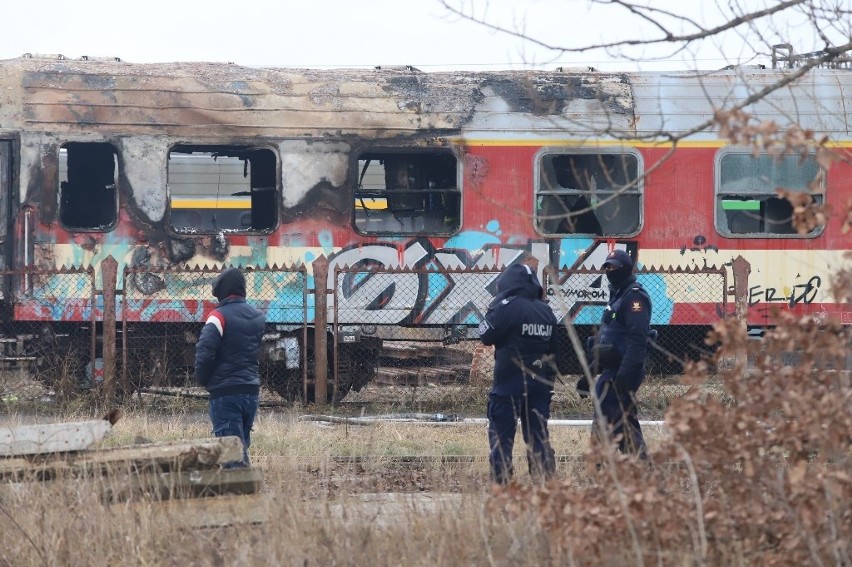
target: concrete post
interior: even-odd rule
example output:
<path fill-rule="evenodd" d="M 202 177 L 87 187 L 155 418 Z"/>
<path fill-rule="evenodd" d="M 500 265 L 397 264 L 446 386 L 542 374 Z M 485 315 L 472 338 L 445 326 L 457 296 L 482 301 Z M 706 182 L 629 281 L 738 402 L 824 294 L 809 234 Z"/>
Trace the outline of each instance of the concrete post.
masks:
<path fill-rule="evenodd" d="M 749 287 L 748 282 L 751 269 L 748 261 L 740 255 L 731 262 L 732 267 L 735 303 L 735 314 L 745 334 L 747 326 Z M 735 364 L 738 372 L 745 374 L 748 368 L 748 350 L 747 345 L 743 345 L 737 352 Z"/>
<path fill-rule="evenodd" d="M 104 389 L 108 396 L 113 397 L 117 390 L 115 382 L 116 336 L 116 303 L 117 261 L 110 256 L 101 262 L 102 280 L 102 288 L 104 303 L 102 334 L 102 350 L 104 378 Z"/>

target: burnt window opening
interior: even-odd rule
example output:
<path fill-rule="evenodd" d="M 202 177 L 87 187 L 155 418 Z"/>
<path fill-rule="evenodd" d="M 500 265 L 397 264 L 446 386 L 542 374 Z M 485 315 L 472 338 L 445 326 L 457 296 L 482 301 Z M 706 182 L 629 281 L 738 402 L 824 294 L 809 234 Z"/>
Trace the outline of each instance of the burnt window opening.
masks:
<path fill-rule="evenodd" d="M 368 234 L 451 234 L 457 231 L 461 224 L 461 195 L 458 179 L 458 162 L 455 156 L 448 152 L 419 152 L 415 153 L 371 152 L 358 156 L 357 185 L 354 192 L 354 223 L 357 231 Z"/>
<path fill-rule="evenodd" d="M 793 222 L 793 206 L 788 200 L 778 196 L 776 189 L 809 193 L 816 204 L 822 204 L 824 195 L 823 187 L 824 175 L 814 156 L 775 156 L 766 154 L 755 156 L 748 150 L 724 150 L 718 160 L 716 176 L 716 228 L 723 236 L 746 237 L 813 237 L 822 229 L 818 227 L 805 234 L 799 234 Z"/>
<path fill-rule="evenodd" d="M 636 234 L 640 229 L 642 218 L 642 196 L 640 174 L 640 162 L 638 154 L 617 152 L 603 153 L 551 153 L 542 154 L 539 163 L 539 173 L 536 185 L 535 220 L 538 231 L 546 235 L 584 234 L 602 236 L 628 236 Z"/>
<path fill-rule="evenodd" d="M 115 148 L 110 143 L 93 143 L 71 142 L 62 146 L 59 151 L 59 219 L 62 226 L 73 231 L 106 231 L 115 226 L 118 216 L 117 183 L 117 161 Z"/>
<path fill-rule="evenodd" d="M 278 221 L 278 195 L 277 156 L 271 149 L 243 146 L 177 145 L 169 152 L 167 173 L 169 193 L 169 210 L 170 226 L 175 232 L 187 234 L 229 232 L 266 232 L 274 230 Z"/>

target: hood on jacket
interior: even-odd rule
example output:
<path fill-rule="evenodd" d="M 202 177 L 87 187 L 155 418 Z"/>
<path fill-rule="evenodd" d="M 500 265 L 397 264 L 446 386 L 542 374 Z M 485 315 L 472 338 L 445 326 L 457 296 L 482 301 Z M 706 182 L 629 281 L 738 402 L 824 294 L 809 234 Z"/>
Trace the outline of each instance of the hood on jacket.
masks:
<path fill-rule="evenodd" d="M 521 296 L 530 299 L 541 299 L 543 294 L 541 286 L 534 271 L 528 266 L 524 264 L 513 264 L 504 270 L 497 280 L 497 294 L 494 301 L 500 301 L 508 297 L 517 296 Z"/>
<path fill-rule="evenodd" d="M 246 281 L 242 272 L 236 268 L 228 268 L 219 275 L 214 281 L 212 287 L 213 296 L 217 298 L 220 302 L 227 297 L 234 295 L 246 297 Z"/>

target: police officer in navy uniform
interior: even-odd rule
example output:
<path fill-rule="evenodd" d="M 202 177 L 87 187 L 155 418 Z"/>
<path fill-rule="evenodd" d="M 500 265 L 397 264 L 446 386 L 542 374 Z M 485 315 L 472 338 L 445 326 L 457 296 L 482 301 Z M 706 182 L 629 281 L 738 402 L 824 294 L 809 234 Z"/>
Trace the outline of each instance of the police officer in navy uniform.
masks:
<path fill-rule="evenodd" d="M 609 253 L 603 266 L 610 285 L 610 298 L 602 319 L 598 335 L 590 346 L 589 358 L 601 373 L 595 385 L 595 393 L 600 404 L 600 410 L 614 438 L 618 438 L 618 447 L 621 452 L 646 457 L 646 447 L 638 419 L 635 396 L 644 379 L 652 305 L 648 294 L 633 274 L 633 262 L 628 253 L 622 250 L 614 250 Z M 588 383 L 584 377 L 577 384 L 578 391 L 583 395 L 588 393 Z M 599 426 L 600 419 L 597 414 L 593 426 L 593 436 L 600 435 Z"/>
<path fill-rule="evenodd" d="M 495 345 L 495 362 L 493 386 L 490 392 L 487 411 L 491 478 L 495 483 L 504 484 L 510 481 L 513 474 L 512 451 L 519 418 L 526 447 L 530 473 L 534 478 L 547 479 L 555 472 L 554 453 L 550 445 L 547 423 L 549 418 L 554 376 L 551 365 L 544 356 L 554 351 L 551 342 L 555 336 L 556 320 L 552 310 L 543 300 L 542 288 L 537 278 L 532 262 L 524 262 L 507 267 L 497 281 L 497 294 L 478 329 L 483 345 Z"/>

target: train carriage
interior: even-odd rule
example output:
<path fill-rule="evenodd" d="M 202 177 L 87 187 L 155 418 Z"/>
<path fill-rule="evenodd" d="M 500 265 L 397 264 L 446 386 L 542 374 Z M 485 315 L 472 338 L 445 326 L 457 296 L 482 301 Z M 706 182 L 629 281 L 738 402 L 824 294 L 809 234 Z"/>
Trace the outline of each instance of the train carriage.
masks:
<path fill-rule="evenodd" d="M 176 366 L 191 359 L 194 333 L 212 303 L 206 289 L 157 274 L 230 264 L 263 271 L 251 299 L 266 305 L 270 330 L 265 356 L 293 370 L 311 365 L 311 341 L 298 327 L 316 321 L 314 289 L 331 288 L 329 313 L 346 300 L 340 323 L 365 330 L 346 352 L 375 354 L 381 341 L 405 336 L 404 327 L 429 328 L 440 334 L 461 326 L 472 332 L 493 294 L 493 277 L 473 270 L 506 266 L 529 253 L 561 276 L 546 276 L 557 314 L 585 329 L 596 323 L 608 292 L 595 274 L 608 250 L 624 247 L 644 266 L 720 270 L 736 281 L 747 323 L 754 329 L 772 325 L 775 308 L 852 323 L 852 305 L 836 302 L 831 293 L 831 276 L 849 265 L 850 233 L 843 231 L 844 212 L 852 199 L 852 168 L 847 160 L 852 138 L 846 95 L 852 92 L 852 72 L 840 69 L 815 69 L 746 107 L 754 121 L 793 125 L 827 136 L 837 158 L 829 169 L 813 148 L 796 144 L 791 154 L 732 145 L 713 128 L 697 128 L 725 109 L 780 81 L 785 70 L 737 68 L 711 72 L 604 73 L 593 70 L 422 73 L 414 69 L 322 70 L 243 67 L 231 64 L 150 64 L 29 56 L 0 62 L 0 226 L 5 341 L 15 345 L 99 328 L 104 316 L 102 263 L 109 257 L 118 262 L 117 299 L 124 332 L 121 348 L 134 349 L 131 327 L 143 337 L 147 327 L 170 339 Z M 696 277 L 687 287 L 667 288 L 665 274 L 658 277 L 666 295 L 656 303 L 652 323 L 664 333 L 697 340 L 714 320 L 734 314 L 728 290 Z M 469 270 L 441 280 L 398 272 L 398 285 L 363 286 L 369 275 L 338 277 L 343 266 Z M 825 224 L 796 224 L 792 199 L 833 210 Z M 363 386 L 370 369 L 352 364 L 340 387 Z M 330 261 L 327 282 L 314 282 L 312 264 L 322 255 Z M 477 281 L 475 297 L 458 298 L 463 278 Z M 97 367 L 102 338 L 96 337 L 89 373 Z M 61 272 L 72 265 L 90 271 L 76 278 Z M 282 290 L 292 290 L 295 300 L 281 303 Z M 304 266 L 305 282 L 297 282 L 295 267 Z M 88 333 L 77 342 L 88 349 Z"/>

